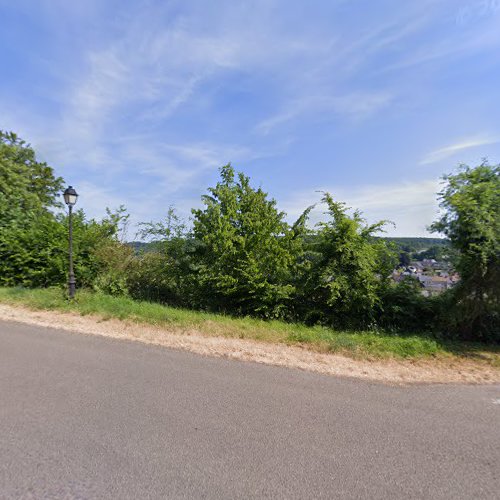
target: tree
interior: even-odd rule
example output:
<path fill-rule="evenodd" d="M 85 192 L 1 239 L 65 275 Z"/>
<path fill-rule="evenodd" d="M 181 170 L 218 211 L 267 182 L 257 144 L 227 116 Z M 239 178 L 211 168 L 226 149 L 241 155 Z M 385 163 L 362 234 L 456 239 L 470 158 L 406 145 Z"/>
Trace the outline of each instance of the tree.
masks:
<path fill-rule="evenodd" d="M 339 202 L 335 202 L 329 193 L 325 193 L 322 200 L 327 206 L 328 221 L 319 223 L 317 234 L 308 250 L 311 262 L 310 268 L 306 274 L 302 290 L 302 303 L 307 321 L 313 322 L 318 320 L 340 327 L 366 327 L 373 323 L 381 303 L 381 294 L 397 261 L 396 253 L 389 250 L 384 241 L 372 235 L 381 231 L 386 221 L 367 226 L 359 211 L 350 216 L 345 205 Z"/>
<path fill-rule="evenodd" d="M 61 264 L 62 251 L 59 246 L 60 229 L 52 211 L 58 206 L 57 195 L 61 190 L 63 182 L 46 163 L 38 161 L 32 147 L 15 134 L 0 131 L 0 283 L 6 284 L 45 285 L 64 276 L 64 268 Z"/>
<path fill-rule="evenodd" d="M 136 256 L 128 277 L 129 289 L 132 296 L 180 306 L 193 306 L 191 298 L 192 290 L 196 287 L 193 283 L 192 255 L 195 247 L 194 242 L 184 223 L 177 214 L 173 206 L 170 206 L 164 221 L 141 223 L 139 234 L 142 239 L 149 240 L 145 251 Z"/>
<path fill-rule="evenodd" d="M 75 273 L 79 286 L 93 288 L 100 291 L 114 295 L 121 295 L 128 294 L 127 281 L 127 274 L 132 261 L 133 249 L 121 241 L 120 237 L 126 230 L 129 216 L 125 207 L 121 206 L 114 211 L 106 208 L 106 216 L 100 220 L 86 219 L 84 211 L 80 210 L 73 214 L 73 244 L 75 259 Z M 59 216 L 61 228 L 67 229 L 67 215 Z"/>
<path fill-rule="evenodd" d="M 406 276 L 398 283 L 393 283 L 388 285 L 382 292 L 382 304 L 378 320 L 378 324 L 385 329 L 407 332 L 413 331 L 417 332 L 430 331 L 435 326 L 436 314 L 435 299 L 426 297 L 422 293 L 422 285 L 419 280 L 411 276 Z"/>
<path fill-rule="evenodd" d="M 67 218 L 58 199 L 62 191 L 63 179 L 56 176 L 52 168 L 45 163 L 38 160 L 32 147 L 15 134 L 0 131 L 0 285 L 46 286 L 61 284 L 67 281 L 67 259 L 68 255 Z M 112 245 L 115 253 L 119 252 L 116 234 L 120 225 L 127 217 L 122 208 L 115 213 L 111 212 L 101 221 L 87 220 L 82 210 L 74 212 L 74 241 L 75 273 L 79 286 L 95 286 L 98 275 L 101 275 L 101 285 L 108 272 L 105 282 L 110 284 Z M 123 255 L 113 263 L 123 262 Z"/>
<path fill-rule="evenodd" d="M 25 211 L 30 210 L 48 209 L 58 205 L 57 198 L 63 186 L 63 179 L 54 175 L 53 169 L 44 162 L 37 161 L 34 151 L 31 146 L 21 139 L 14 133 L 0 131 L 0 195 L 0 213 L 3 222 L 8 209 L 17 207 Z"/>
<path fill-rule="evenodd" d="M 301 245 L 300 239 L 301 223 L 291 228 L 284 219 L 285 214 L 277 210 L 275 202 L 261 188 L 255 189 L 250 185 L 250 179 L 242 173 L 235 174 L 233 167 L 229 164 L 220 169 L 221 179 L 214 188 L 209 188 L 209 194 L 203 197 L 204 208 L 192 211 L 194 218 L 193 238 L 200 244 L 196 256 L 199 297 L 200 303 L 211 308 L 243 314 L 253 314 L 268 318 L 285 317 L 295 290 L 292 281 L 298 264 Z"/>
<path fill-rule="evenodd" d="M 401 251 L 399 254 L 399 265 L 403 267 L 406 267 L 410 265 L 411 261 L 411 257 L 409 253 L 405 251 Z"/>
<path fill-rule="evenodd" d="M 445 185 L 439 196 L 444 213 L 431 227 L 432 231 L 444 233 L 449 239 L 453 248 L 459 253 L 455 265 L 461 279 L 453 294 L 455 307 L 447 327 L 461 336 L 470 339 L 500 339 L 500 166 L 484 163 L 474 168 L 463 165 L 458 173 L 444 177 Z"/>

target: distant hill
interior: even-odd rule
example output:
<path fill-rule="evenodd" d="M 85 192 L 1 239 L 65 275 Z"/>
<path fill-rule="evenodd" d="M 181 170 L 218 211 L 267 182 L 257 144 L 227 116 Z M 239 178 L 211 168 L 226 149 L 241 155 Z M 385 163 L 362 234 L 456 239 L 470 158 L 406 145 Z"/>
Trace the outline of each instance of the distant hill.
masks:
<path fill-rule="evenodd" d="M 390 242 L 394 243 L 399 249 L 411 252 L 419 252 L 430 248 L 434 246 L 448 247 L 450 244 L 449 240 L 442 238 L 413 237 L 381 237 L 380 239 Z"/>
<path fill-rule="evenodd" d="M 132 242 L 127 242 L 127 245 L 132 246 L 130 247 L 134 248 L 135 252 L 138 253 L 142 251 L 147 251 L 149 246 L 150 246 L 150 243 L 142 242 L 138 241 L 134 241 Z"/>
<path fill-rule="evenodd" d="M 410 237 L 381 237 L 379 238 L 389 243 L 394 243 L 397 247 L 400 250 L 408 252 L 420 252 L 436 246 L 441 247 L 447 247 L 450 245 L 449 240 L 442 238 Z M 137 241 L 127 242 L 137 253 L 154 250 L 156 246 L 154 241 L 149 243 Z M 311 237 L 313 241 L 314 236 Z"/>

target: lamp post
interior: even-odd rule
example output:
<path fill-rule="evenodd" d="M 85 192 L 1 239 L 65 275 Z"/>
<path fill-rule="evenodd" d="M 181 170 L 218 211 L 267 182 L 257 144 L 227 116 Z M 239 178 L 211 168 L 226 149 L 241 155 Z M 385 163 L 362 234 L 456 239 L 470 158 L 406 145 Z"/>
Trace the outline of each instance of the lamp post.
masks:
<path fill-rule="evenodd" d="M 71 185 L 63 193 L 64 200 L 69 209 L 69 277 L 68 284 L 69 298 L 73 299 L 75 295 L 76 284 L 73 267 L 73 254 L 72 250 L 73 242 L 73 234 L 72 215 L 73 207 L 76 203 L 78 196 L 77 192 L 75 190 Z"/>

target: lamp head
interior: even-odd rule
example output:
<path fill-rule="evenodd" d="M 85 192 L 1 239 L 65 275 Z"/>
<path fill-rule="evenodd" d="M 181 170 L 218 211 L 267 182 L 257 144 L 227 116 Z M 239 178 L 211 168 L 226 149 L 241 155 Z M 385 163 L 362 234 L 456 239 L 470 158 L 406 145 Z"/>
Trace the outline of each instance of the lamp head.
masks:
<path fill-rule="evenodd" d="M 78 195 L 75 189 L 71 186 L 69 186 L 64 192 L 63 194 L 64 200 L 67 205 L 71 207 L 75 205 L 78 197 Z"/>

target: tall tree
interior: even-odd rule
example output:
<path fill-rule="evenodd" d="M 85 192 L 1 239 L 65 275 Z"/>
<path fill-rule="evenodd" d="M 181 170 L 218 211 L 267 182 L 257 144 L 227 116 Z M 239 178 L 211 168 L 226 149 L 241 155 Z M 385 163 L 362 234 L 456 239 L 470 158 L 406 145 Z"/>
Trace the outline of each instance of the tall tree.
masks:
<path fill-rule="evenodd" d="M 33 210 L 48 209 L 57 205 L 57 197 L 62 189 L 63 179 L 55 176 L 53 169 L 44 162 L 38 161 L 32 147 L 14 133 L 0 131 L 0 207 L 2 220 L 5 221 L 6 211 L 13 208 L 20 208 L 24 210 Z"/>
<path fill-rule="evenodd" d="M 458 173 L 446 176 L 444 189 L 439 193 L 443 214 L 431 227 L 432 231 L 444 233 L 450 240 L 452 245 L 458 252 L 456 267 L 461 279 L 453 294 L 455 309 L 449 326 L 462 336 L 471 339 L 493 339 L 500 340 L 500 166 L 484 163 L 474 168 L 464 165 Z"/>
<path fill-rule="evenodd" d="M 44 162 L 39 161 L 32 147 L 13 133 L 0 132 L 0 285 L 47 286 L 66 282 L 67 267 L 67 217 L 60 209 L 63 205 L 57 200 L 62 191 L 63 179 L 55 175 L 54 170 Z M 79 286 L 90 286 L 95 284 L 98 275 L 104 270 L 108 275 L 107 281 L 114 285 L 109 261 L 112 255 L 112 248 L 117 253 L 120 246 L 116 236 L 119 226 L 127 218 L 123 208 L 114 213 L 110 211 L 103 221 L 87 220 L 82 210 L 74 212 L 74 242 L 75 272 Z"/>
<path fill-rule="evenodd" d="M 319 223 L 316 235 L 311 241 L 310 252 L 311 267 L 305 275 L 305 280 L 302 289 L 302 303 L 305 307 L 304 314 L 309 316 L 311 321 L 318 320 L 341 327 L 368 327 L 374 320 L 381 301 L 381 292 L 386 285 L 390 274 L 397 261 L 396 254 L 390 250 L 382 239 L 374 238 L 374 234 L 381 231 L 386 222 L 382 221 L 368 226 L 357 210 L 350 216 L 347 208 L 343 203 L 334 201 L 329 193 L 325 193 L 322 200 L 326 204 L 329 220 Z"/>
<path fill-rule="evenodd" d="M 32 147 L 15 134 L 0 131 L 0 284 L 33 284 L 44 285 L 65 275 L 62 260 L 63 252 L 60 248 L 58 240 L 60 229 L 51 210 L 57 207 L 57 195 L 61 190 L 63 180 L 54 174 L 53 169 L 43 162 L 38 161 Z"/>
<path fill-rule="evenodd" d="M 200 296 L 202 303 L 220 310 L 234 311 L 243 314 L 255 314 L 265 317 L 281 317 L 285 316 L 294 292 L 293 277 L 297 264 L 301 245 L 299 236 L 301 224 L 291 227 L 284 220 L 285 214 L 277 210 L 276 203 L 260 188 L 256 189 L 251 186 L 249 178 L 242 173 L 237 174 L 229 163 L 220 169 L 221 179 L 214 188 L 209 188 L 209 194 L 203 197 L 204 209 L 193 210 L 194 221 L 193 236 L 201 245 L 198 252 L 198 272 Z"/>

